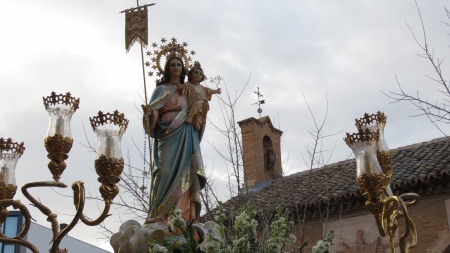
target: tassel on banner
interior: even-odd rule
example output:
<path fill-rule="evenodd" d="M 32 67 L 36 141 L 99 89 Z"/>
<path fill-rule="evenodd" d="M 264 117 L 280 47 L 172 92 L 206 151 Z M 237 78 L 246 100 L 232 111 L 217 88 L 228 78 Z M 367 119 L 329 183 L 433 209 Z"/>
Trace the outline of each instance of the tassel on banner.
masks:
<path fill-rule="evenodd" d="M 146 5 L 142 8 L 136 8 L 125 11 L 125 42 L 127 54 L 131 46 L 136 42 L 140 42 L 145 48 L 148 44 L 148 11 Z"/>

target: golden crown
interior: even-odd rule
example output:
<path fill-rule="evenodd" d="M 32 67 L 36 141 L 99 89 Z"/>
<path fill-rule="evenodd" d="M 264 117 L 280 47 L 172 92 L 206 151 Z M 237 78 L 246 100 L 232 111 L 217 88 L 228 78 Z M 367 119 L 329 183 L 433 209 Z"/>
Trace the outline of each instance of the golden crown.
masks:
<path fill-rule="evenodd" d="M 150 60 L 145 62 L 146 66 L 151 68 L 152 70 L 148 72 L 149 77 L 155 74 L 158 76 L 162 76 L 164 74 L 164 70 L 161 66 L 161 59 L 164 55 L 166 61 L 173 57 L 178 57 L 183 59 L 186 69 L 192 68 L 192 65 L 189 63 L 193 61 L 192 60 L 191 56 L 195 55 L 195 51 L 188 51 L 187 48 L 188 44 L 186 42 L 178 43 L 176 38 L 172 38 L 168 44 L 166 39 L 162 37 L 161 42 L 161 46 L 154 42 L 151 46 L 155 49 L 152 51 L 147 51 L 147 56 L 151 57 Z"/>
<path fill-rule="evenodd" d="M 201 68 L 201 66 L 200 62 L 196 61 L 195 60 L 193 68 L 194 67 Z"/>

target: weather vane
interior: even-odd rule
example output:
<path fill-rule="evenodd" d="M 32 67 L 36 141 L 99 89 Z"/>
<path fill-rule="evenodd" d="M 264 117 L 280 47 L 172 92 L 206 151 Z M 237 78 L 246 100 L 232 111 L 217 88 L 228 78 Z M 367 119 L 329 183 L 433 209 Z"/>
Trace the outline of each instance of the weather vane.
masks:
<path fill-rule="evenodd" d="M 259 87 L 257 87 L 257 91 L 254 91 L 255 94 L 257 94 L 258 100 L 258 102 L 254 103 L 258 105 L 257 113 L 258 112 L 260 117 L 261 118 L 262 109 L 261 108 L 261 104 L 265 104 L 265 100 L 263 100 L 259 99 L 263 97 L 263 94 L 259 92 Z"/>

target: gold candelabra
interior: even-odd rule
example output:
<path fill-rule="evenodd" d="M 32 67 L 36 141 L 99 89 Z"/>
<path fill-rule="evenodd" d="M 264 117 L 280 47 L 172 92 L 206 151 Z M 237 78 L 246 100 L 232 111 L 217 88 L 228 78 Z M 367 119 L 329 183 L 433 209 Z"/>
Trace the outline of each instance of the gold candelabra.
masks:
<path fill-rule="evenodd" d="M 347 133 L 344 140 L 354 153 L 357 165 L 357 182 L 366 201 L 365 205 L 372 213 L 375 219 L 380 235 L 384 237 L 388 235 L 391 252 L 395 253 L 395 244 L 394 239 L 398 226 L 399 219 L 403 218 L 404 222 L 404 230 L 399 239 L 400 253 L 407 253 L 409 248 L 417 243 L 417 234 L 414 222 L 408 213 L 407 206 L 411 206 L 419 200 L 419 196 L 414 193 L 408 193 L 397 196 L 393 194 L 389 184 L 392 176 L 393 168 L 391 164 L 391 154 L 384 138 L 384 128 L 386 124 L 386 117 L 384 113 L 378 112 L 379 113 L 370 115 L 366 113 L 362 118 L 355 120 L 359 132 L 351 134 Z M 407 242 L 408 237 L 411 237 L 411 241 Z"/>
<path fill-rule="evenodd" d="M 93 220 L 86 217 L 83 213 L 85 202 L 85 192 L 83 182 L 77 181 L 72 184 L 74 202 L 76 213 L 70 223 L 65 227 L 60 229 L 57 219 L 57 215 L 30 194 L 27 189 L 38 187 L 53 187 L 66 188 L 67 185 L 59 181 L 66 167 L 65 161 L 71 149 L 73 141 L 70 129 L 70 121 L 73 114 L 78 108 L 80 100 L 72 97 L 70 93 L 60 94 L 52 92 L 50 96 L 43 98 L 45 107 L 50 117 L 50 122 L 44 143 L 50 160 L 48 166 L 53 176 L 53 181 L 27 183 L 21 188 L 24 196 L 45 215 L 50 223 L 53 235 L 50 253 L 58 253 L 68 252 L 67 249 L 60 249 L 59 245 L 64 236 L 75 227 L 79 220 L 89 226 L 95 226 L 104 221 L 108 214 L 112 203 L 119 190 L 116 184 L 120 181 L 119 177 L 123 169 L 124 165 L 121 148 L 121 138 L 127 127 L 128 121 L 125 116 L 117 111 L 106 113 L 99 111 L 97 116 L 90 118 L 90 122 L 98 140 L 97 154 L 94 165 L 96 171 L 98 175 L 98 180 L 101 184 L 99 190 L 105 203 L 104 210 L 97 219 Z M 23 239 L 28 232 L 31 222 L 31 217 L 27 207 L 18 200 L 13 200 L 17 187 L 15 179 L 15 166 L 25 149 L 24 144 L 15 142 L 11 139 L 0 138 L 0 226 L 5 221 L 9 213 L 7 208 L 11 206 L 15 209 L 19 209 L 26 221 L 20 233 L 13 237 L 7 237 L 0 230 L 0 242 L 22 245 L 28 248 L 34 253 L 39 253 L 38 249 L 31 243 Z"/>

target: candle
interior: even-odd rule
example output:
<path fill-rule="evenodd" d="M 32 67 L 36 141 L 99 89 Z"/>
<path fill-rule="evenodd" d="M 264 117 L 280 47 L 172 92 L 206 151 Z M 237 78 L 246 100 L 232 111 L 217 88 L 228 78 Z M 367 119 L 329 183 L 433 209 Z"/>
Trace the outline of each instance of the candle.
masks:
<path fill-rule="evenodd" d="M 0 182 L 5 182 L 6 178 L 6 168 L 4 167 L 2 167 L 0 171 Z"/>
<path fill-rule="evenodd" d="M 114 141 L 113 137 L 109 134 L 107 134 L 106 144 L 105 151 L 105 156 L 109 158 L 114 157 L 115 157 L 115 148 Z"/>
<path fill-rule="evenodd" d="M 58 118 L 56 124 L 55 135 L 58 134 L 62 136 L 64 136 L 64 120 L 62 116 L 58 116 Z"/>
<path fill-rule="evenodd" d="M 0 160 L 0 182 L 3 182 L 7 184 L 15 184 L 15 170 L 16 156 L 13 154 L 0 154 L 1 155 Z"/>

